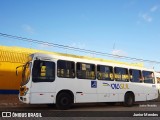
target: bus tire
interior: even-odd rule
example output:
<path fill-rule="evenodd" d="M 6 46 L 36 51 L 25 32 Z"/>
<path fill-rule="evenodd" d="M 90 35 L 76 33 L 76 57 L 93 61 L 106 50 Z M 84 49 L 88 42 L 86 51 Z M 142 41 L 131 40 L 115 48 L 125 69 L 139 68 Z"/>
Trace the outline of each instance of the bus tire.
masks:
<path fill-rule="evenodd" d="M 126 93 L 125 95 L 124 102 L 124 106 L 129 107 L 133 106 L 135 100 L 134 99 L 134 94 L 132 93 Z"/>
<path fill-rule="evenodd" d="M 63 92 L 59 94 L 58 95 L 56 101 L 56 107 L 61 110 L 66 110 L 70 108 L 72 104 L 72 98 L 70 94 Z"/>

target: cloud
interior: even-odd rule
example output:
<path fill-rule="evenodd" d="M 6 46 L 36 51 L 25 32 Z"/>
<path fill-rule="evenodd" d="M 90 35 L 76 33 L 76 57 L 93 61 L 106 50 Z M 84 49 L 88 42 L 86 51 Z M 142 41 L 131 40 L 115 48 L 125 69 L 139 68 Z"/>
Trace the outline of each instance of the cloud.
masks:
<path fill-rule="evenodd" d="M 28 33 L 30 34 L 34 34 L 35 32 L 35 30 L 29 25 L 26 24 L 22 26 L 23 30 Z"/>
<path fill-rule="evenodd" d="M 158 5 L 155 5 L 153 6 L 144 13 L 139 13 L 139 17 L 145 21 L 148 22 L 152 22 L 153 20 L 154 11 L 155 13 L 158 9 L 159 8 Z"/>
<path fill-rule="evenodd" d="M 44 48 L 49 48 L 53 46 L 48 45 L 50 44 L 45 43 L 43 44 L 41 44 L 37 46 L 43 49 Z"/>
<path fill-rule="evenodd" d="M 143 15 L 141 16 L 144 20 L 148 22 L 152 22 L 153 18 L 149 15 L 146 13 L 145 14 L 141 14 Z"/>
<path fill-rule="evenodd" d="M 84 49 L 86 47 L 85 43 L 81 43 L 80 42 L 76 43 L 72 43 L 70 46 L 72 47 Z"/>
<path fill-rule="evenodd" d="M 139 18 L 140 18 L 137 22 L 137 24 L 139 24 L 143 22 L 141 20 L 145 21 L 149 23 L 153 21 L 153 17 L 148 13 L 139 13 Z"/>
<path fill-rule="evenodd" d="M 111 52 L 113 55 L 123 56 L 127 56 L 127 53 L 122 50 L 116 50 L 116 49 Z"/>
<path fill-rule="evenodd" d="M 150 12 L 155 12 L 158 8 L 158 6 L 157 5 L 153 6 L 150 10 Z"/>

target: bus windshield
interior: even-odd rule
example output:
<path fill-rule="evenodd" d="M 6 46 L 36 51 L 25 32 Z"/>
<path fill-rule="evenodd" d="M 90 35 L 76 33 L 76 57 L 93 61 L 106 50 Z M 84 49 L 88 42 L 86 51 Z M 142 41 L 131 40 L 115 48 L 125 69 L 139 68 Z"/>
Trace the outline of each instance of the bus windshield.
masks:
<path fill-rule="evenodd" d="M 22 79 L 21 86 L 27 84 L 29 82 L 31 70 L 31 62 L 27 62 L 24 66 L 23 68 L 22 75 Z"/>

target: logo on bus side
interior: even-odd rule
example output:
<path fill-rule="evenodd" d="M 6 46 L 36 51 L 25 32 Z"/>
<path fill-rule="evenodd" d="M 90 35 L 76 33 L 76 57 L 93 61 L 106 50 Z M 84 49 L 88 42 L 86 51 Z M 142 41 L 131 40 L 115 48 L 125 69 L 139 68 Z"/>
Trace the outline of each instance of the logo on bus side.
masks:
<path fill-rule="evenodd" d="M 120 83 L 122 84 L 116 83 L 109 84 L 107 83 L 103 83 L 103 86 L 109 86 L 113 89 L 129 89 L 128 84 Z"/>
<path fill-rule="evenodd" d="M 91 81 L 91 88 L 97 88 L 97 81 Z"/>

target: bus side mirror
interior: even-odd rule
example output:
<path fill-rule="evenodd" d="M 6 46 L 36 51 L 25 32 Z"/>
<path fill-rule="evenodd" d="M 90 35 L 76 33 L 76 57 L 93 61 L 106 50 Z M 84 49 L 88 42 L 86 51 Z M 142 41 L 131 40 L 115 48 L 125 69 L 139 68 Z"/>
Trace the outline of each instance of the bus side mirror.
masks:
<path fill-rule="evenodd" d="M 18 70 L 17 69 L 20 67 L 24 67 L 24 65 L 22 65 L 17 67 L 16 66 L 16 76 L 18 76 Z"/>

